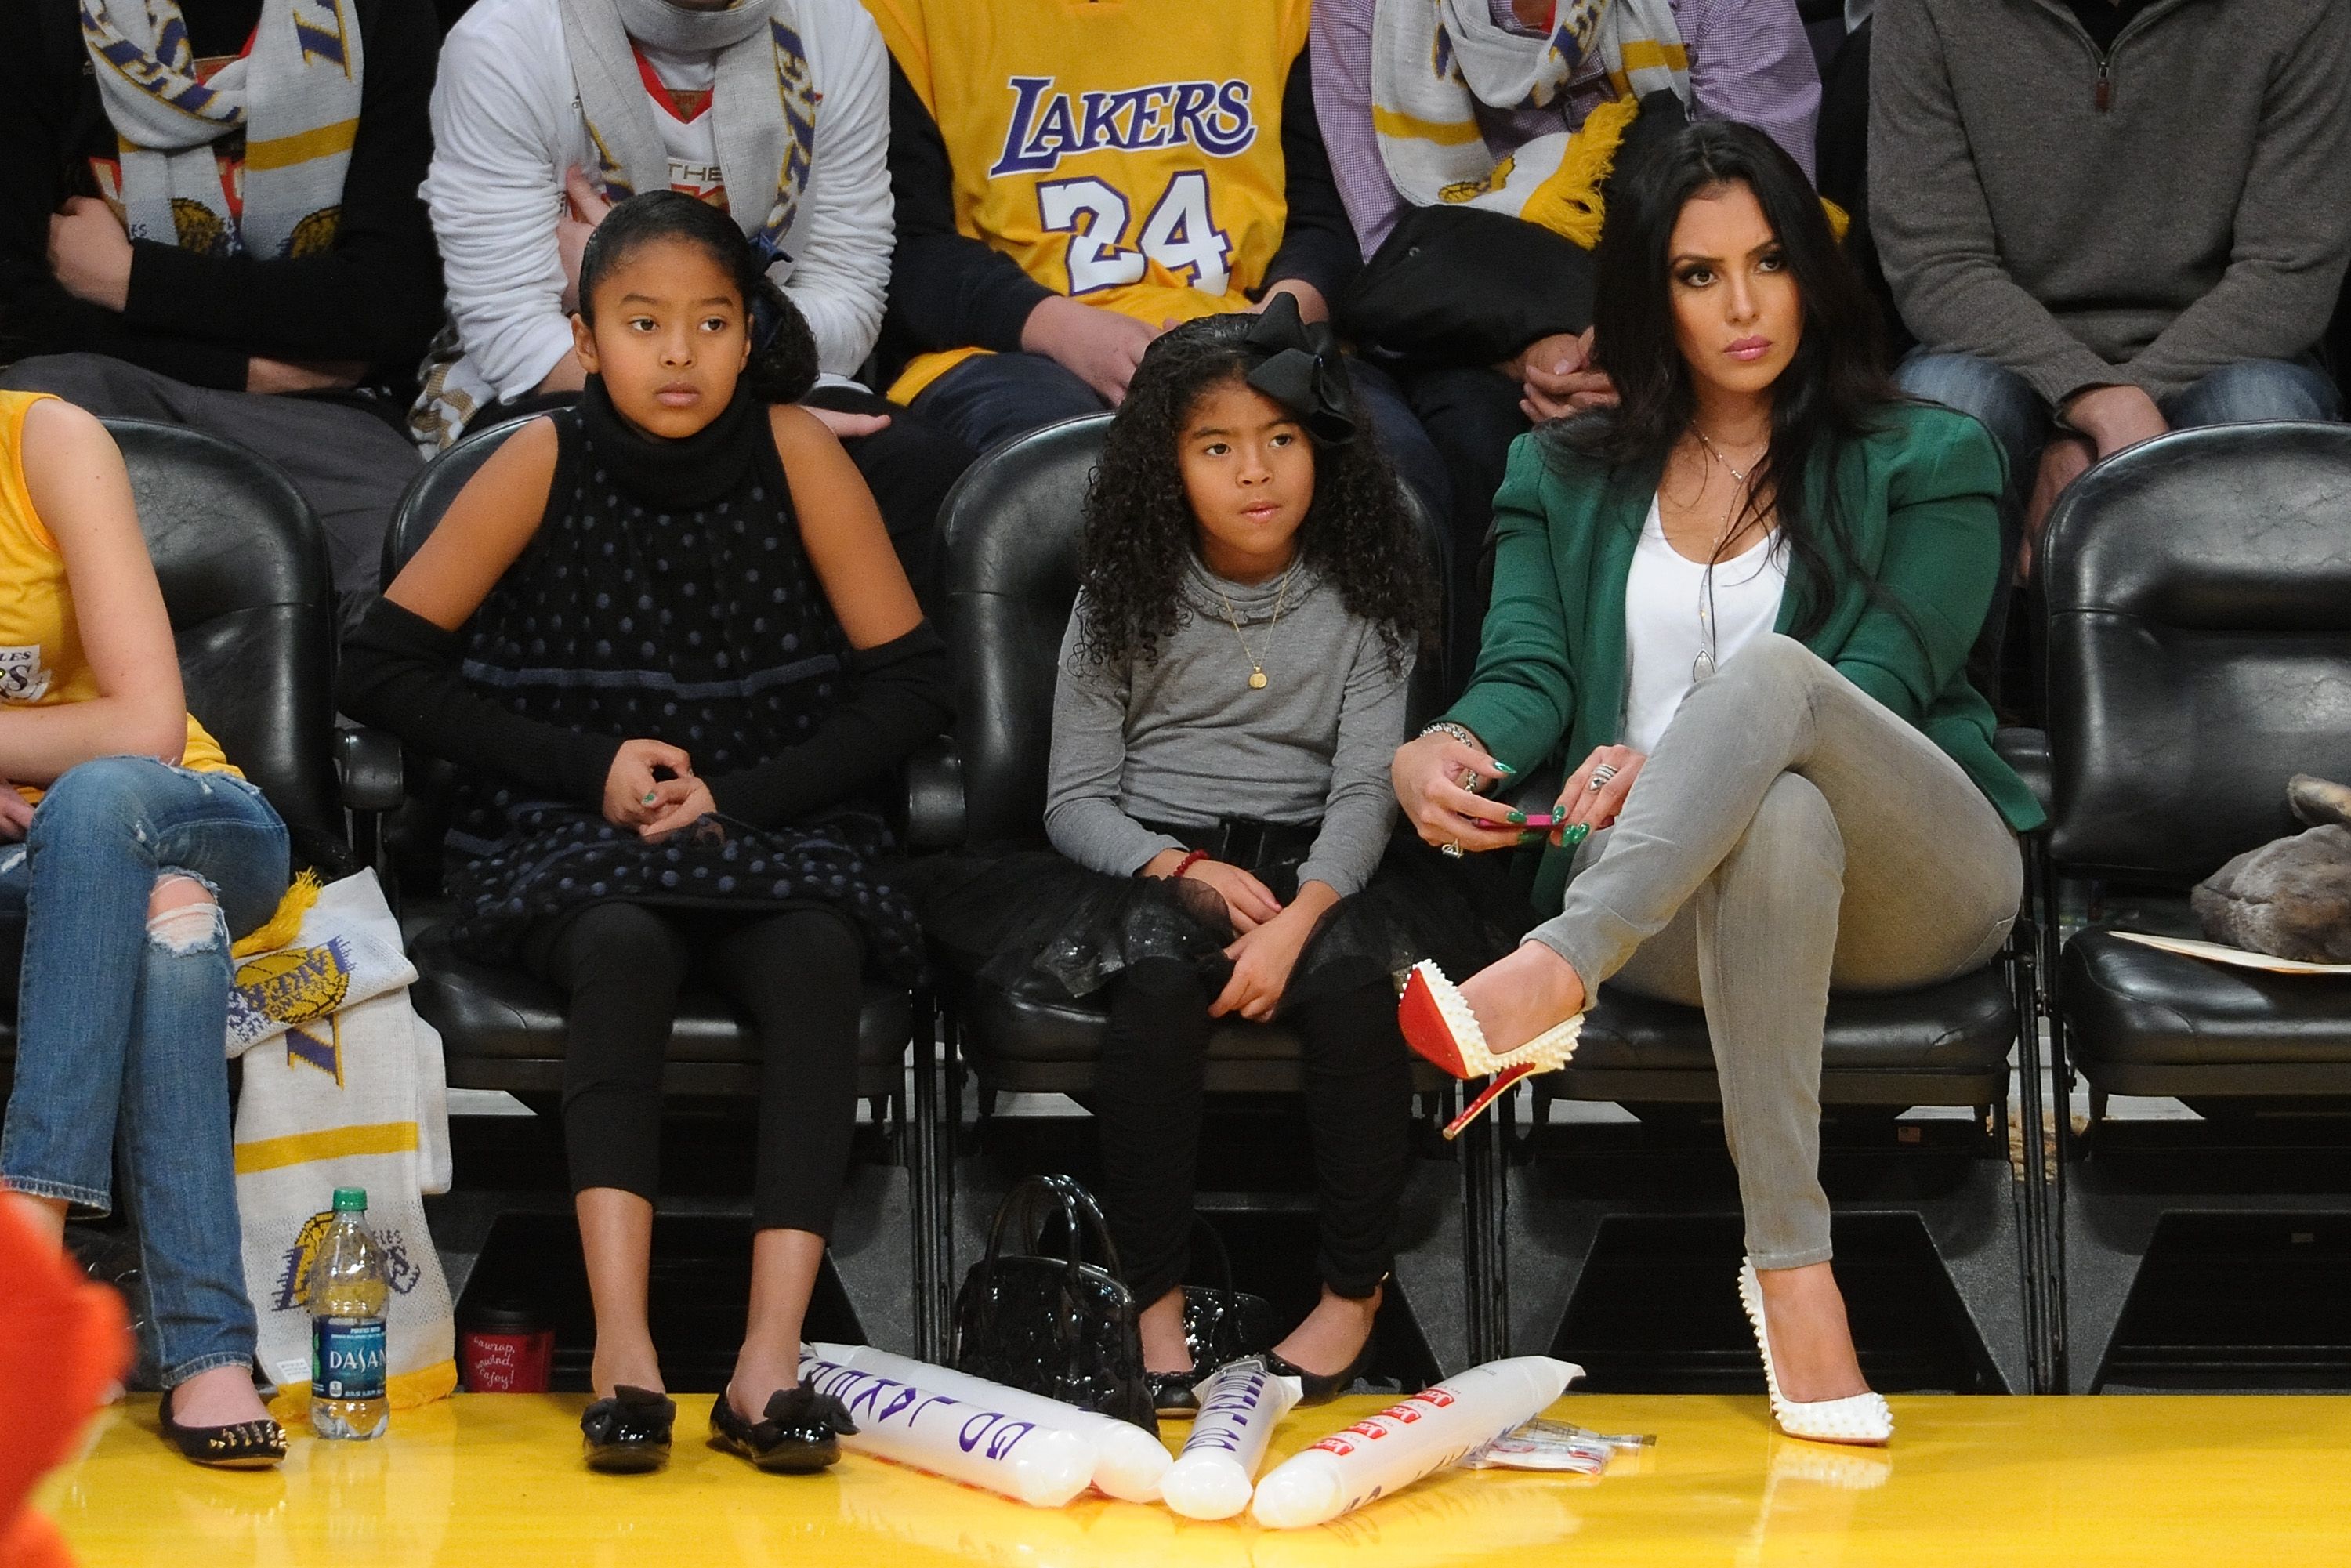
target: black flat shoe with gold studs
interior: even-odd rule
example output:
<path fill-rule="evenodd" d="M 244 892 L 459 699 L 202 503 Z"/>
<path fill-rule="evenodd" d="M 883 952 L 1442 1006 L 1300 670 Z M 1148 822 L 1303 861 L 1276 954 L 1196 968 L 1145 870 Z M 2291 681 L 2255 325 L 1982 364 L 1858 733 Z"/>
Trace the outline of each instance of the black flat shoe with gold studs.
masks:
<path fill-rule="evenodd" d="M 172 1417 L 172 1392 L 164 1393 L 159 1411 L 162 1433 L 189 1459 L 212 1469 L 256 1469 L 277 1466 L 284 1458 L 287 1450 L 286 1433 L 276 1420 L 266 1417 L 223 1426 L 206 1427 L 183 1426 Z"/>

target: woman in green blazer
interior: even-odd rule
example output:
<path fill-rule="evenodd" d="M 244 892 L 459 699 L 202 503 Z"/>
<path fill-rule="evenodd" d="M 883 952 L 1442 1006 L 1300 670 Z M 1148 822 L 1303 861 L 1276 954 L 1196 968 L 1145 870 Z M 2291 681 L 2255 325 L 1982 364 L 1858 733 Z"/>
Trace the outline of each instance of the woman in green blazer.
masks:
<path fill-rule="evenodd" d="M 1766 137 L 1744 125 L 1697 124 L 1618 178 L 1598 258 L 1596 347 L 1621 401 L 1520 439 L 1498 499 L 1496 579 L 1475 674 L 1447 716 L 1397 753 L 1393 773 L 1405 818 L 1447 855 L 1512 849 L 1525 834 L 1474 791 L 1562 753 L 1573 763 L 1535 886 L 1542 923 L 1516 951 L 1461 986 L 1492 1050 L 1508 1050 L 1582 1010 L 1601 984 L 1705 1008 L 1748 1224 L 1741 1286 L 1783 1429 L 1830 1440 L 1886 1441 L 1891 1414 L 1862 1379 L 1830 1264 L 1829 1206 L 1817 1180 L 1822 1033 L 1830 992 L 1912 988 L 1966 974 L 1998 953 L 2019 905 L 2022 867 L 2012 832 L 2038 823 L 2033 798 L 1991 750 L 1992 714 L 1964 674 L 2000 567 L 2001 456 L 1988 434 L 1966 415 L 1902 400 L 1877 371 L 1869 305 L 1801 170 Z"/>

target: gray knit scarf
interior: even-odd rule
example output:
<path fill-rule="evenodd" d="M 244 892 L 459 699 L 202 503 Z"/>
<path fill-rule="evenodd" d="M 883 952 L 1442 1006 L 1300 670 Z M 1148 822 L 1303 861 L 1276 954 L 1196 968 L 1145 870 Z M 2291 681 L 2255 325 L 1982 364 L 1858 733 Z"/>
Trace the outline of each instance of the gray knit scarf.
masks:
<path fill-rule="evenodd" d="M 768 257 L 784 257 L 813 158 L 817 100 L 792 0 L 739 0 L 724 9 L 698 10 L 664 0 L 567 0 L 561 8 L 566 41 L 586 120 L 600 160 L 599 178 L 613 200 L 668 186 L 667 161 L 652 103 L 637 68 L 630 39 L 671 51 L 717 54 L 714 102 L 719 162 L 732 214 L 745 234 Z"/>

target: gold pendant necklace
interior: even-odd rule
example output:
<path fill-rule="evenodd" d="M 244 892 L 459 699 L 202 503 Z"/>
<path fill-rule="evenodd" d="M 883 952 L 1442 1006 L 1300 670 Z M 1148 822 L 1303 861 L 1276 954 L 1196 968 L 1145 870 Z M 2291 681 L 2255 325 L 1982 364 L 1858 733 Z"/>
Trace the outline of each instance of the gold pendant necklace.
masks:
<path fill-rule="evenodd" d="M 1260 662 L 1250 649 L 1241 630 L 1238 616 L 1222 589 L 1212 582 L 1228 622 L 1252 670 L 1246 684 L 1251 690 L 1263 690 L 1269 685 L 1269 679 Z M 1279 584 L 1272 613 L 1269 622 L 1267 646 L 1270 653 L 1274 632 L 1278 628 L 1280 616 L 1285 607 L 1287 591 L 1300 563 L 1299 558 L 1294 559 Z"/>

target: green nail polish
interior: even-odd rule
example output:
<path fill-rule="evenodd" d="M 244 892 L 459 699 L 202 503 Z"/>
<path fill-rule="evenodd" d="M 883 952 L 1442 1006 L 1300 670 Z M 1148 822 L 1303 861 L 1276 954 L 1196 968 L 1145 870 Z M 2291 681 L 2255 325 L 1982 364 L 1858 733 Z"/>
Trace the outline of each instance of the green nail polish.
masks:
<path fill-rule="evenodd" d="M 1591 830 L 1588 824 L 1579 823 L 1570 826 L 1562 831 L 1562 847 L 1573 848 L 1582 843 L 1589 835 Z"/>
<path fill-rule="evenodd" d="M 1520 833 L 1518 842 L 1522 846 L 1541 841 L 1545 835 L 1541 830 L 1529 829 Z"/>
<path fill-rule="evenodd" d="M 1527 815 L 1523 810 L 1512 810 L 1507 813 L 1507 821 L 1513 824 L 1523 824 L 1527 819 Z"/>
<path fill-rule="evenodd" d="M 1516 770 L 1506 764 L 1495 760 L 1492 765 L 1498 771 L 1506 776 L 1515 775 Z"/>

